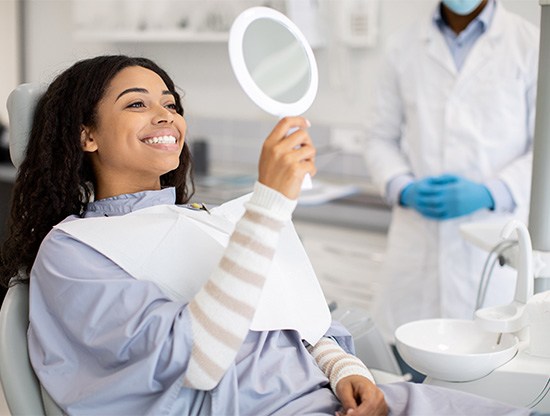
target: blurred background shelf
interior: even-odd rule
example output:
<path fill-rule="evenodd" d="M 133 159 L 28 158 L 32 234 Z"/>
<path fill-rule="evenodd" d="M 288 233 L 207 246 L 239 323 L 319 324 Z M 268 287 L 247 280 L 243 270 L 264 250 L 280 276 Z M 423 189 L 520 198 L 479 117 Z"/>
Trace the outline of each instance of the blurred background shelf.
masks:
<path fill-rule="evenodd" d="M 80 42 L 129 43 L 190 43 L 226 43 L 228 40 L 228 32 L 200 32 L 180 30 L 147 30 L 143 31 L 127 30 L 113 30 L 111 31 L 77 31 L 75 34 L 75 40 Z"/>

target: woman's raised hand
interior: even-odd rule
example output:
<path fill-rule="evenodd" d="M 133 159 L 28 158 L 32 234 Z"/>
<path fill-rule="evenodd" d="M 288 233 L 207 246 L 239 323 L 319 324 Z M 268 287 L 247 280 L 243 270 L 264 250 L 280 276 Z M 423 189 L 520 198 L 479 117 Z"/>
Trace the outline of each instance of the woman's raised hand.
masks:
<path fill-rule="evenodd" d="M 316 150 L 307 129 L 310 125 L 304 117 L 285 117 L 279 121 L 263 144 L 259 162 L 259 182 L 281 193 L 291 199 L 298 199 L 304 177 L 308 173 L 312 176 L 316 174 L 315 159 Z M 287 136 L 289 130 L 294 131 Z"/>

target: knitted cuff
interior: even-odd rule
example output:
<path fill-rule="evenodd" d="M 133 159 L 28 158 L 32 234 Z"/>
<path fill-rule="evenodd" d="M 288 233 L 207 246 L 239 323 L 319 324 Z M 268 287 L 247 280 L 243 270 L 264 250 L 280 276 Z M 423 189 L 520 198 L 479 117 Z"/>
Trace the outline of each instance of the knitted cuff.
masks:
<path fill-rule="evenodd" d="M 245 204 L 246 208 L 256 211 L 265 215 L 283 222 L 290 220 L 293 212 L 297 204 L 297 200 L 292 200 L 288 198 L 281 193 L 258 182 L 256 182 L 254 186 L 254 191 L 249 201 Z"/>
<path fill-rule="evenodd" d="M 308 349 L 320 368 L 330 381 L 331 388 L 335 391 L 338 382 L 345 377 L 352 375 L 358 375 L 366 377 L 374 383 L 374 378 L 366 366 L 354 355 L 346 353 L 333 339 L 324 337 L 314 346 L 309 346 Z"/>

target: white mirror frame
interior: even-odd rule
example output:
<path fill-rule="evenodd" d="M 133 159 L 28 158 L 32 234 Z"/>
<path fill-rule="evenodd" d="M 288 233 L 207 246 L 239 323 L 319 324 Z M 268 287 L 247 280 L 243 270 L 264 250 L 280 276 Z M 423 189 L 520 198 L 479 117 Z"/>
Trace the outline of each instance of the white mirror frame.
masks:
<path fill-rule="evenodd" d="M 280 12 L 267 7 L 253 7 L 244 11 L 236 18 L 231 27 L 228 44 L 230 61 L 237 79 L 242 88 L 252 100 L 256 104 L 265 111 L 281 118 L 285 116 L 295 116 L 303 114 L 311 105 L 317 93 L 318 83 L 318 70 L 313 52 L 307 40 L 301 31 L 290 19 Z M 302 45 L 307 56 L 310 68 L 310 84 L 305 94 L 298 100 L 292 103 L 284 103 L 273 99 L 260 89 L 251 76 L 245 62 L 243 48 L 243 39 L 246 31 L 250 24 L 258 19 L 267 19 L 278 22 L 290 31 Z"/>

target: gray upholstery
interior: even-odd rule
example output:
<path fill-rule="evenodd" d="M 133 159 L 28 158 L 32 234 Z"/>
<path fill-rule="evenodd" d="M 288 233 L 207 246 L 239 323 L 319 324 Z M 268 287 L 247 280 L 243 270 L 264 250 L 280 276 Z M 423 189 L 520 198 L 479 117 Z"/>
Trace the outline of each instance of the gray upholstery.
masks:
<path fill-rule="evenodd" d="M 45 414 L 41 397 L 40 386 L 29 361 L 27 346 L 27 330 L 29 321 L 28 306 L 29 308 L 28 284 L 17 284 L 9 289 L 0 310 L 0 378 L 8 406 L 12 415 L 36 415 Z"/>
<path fill-rule="evenodd" d="M 31 129 L 34 112 L 39 97 L 45 92 L 46 87 L 39 84 L 21 84 L 8 96 L 7 104 L 9 119 L 9 137 L 10 155 L 12 162 L 17 169 L 19 167 L 24 158 L 29 135 Z"/>

